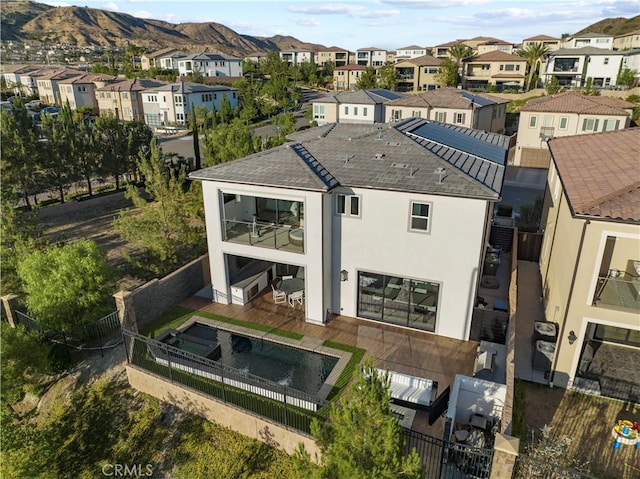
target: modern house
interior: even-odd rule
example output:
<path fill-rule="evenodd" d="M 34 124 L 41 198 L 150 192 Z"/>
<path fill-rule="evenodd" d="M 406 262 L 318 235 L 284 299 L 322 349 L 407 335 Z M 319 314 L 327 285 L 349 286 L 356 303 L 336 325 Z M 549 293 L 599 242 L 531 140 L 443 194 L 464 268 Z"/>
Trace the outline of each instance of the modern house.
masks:
<path fill-rule="evenodd" d="M 428 55 L 430 54 L 429 49 L 415 45 L 410 45 L 396 50 L 396 62 Z"/>
<path fill-rule="evenodd" d="M 450 53 L 450 48 L 458 44 L 462 43 L 466 40 L 459 39 L 454 41 L 443 43 L 435 46 L 430 49 L 433 57 L 441 59 L 447 58 L 451 58 Z"/>
<path fill-rule="evenodd" d="M 586 47 L 592 47 L 613 50 L 613 45 L 614 37 L 610 35 L 589 32 L 586 33 L 569 37 L 563 42 L 563 48 L 574 49 L 578 49 Z"/>
<path fill-rule="evenodd" d="M 383 89 L 345 91 L 326 95 L 312 101 L 313 119 L 320 125 L 331 123 L 366 123 L 371 124 L 384 122 L 384 104 L 401 97 L 398 93 Z"/>
<path fill-rule="evenodd" d="M 411 117 L 416 117 L 439 122 L 497 133 L 504 133 L 505 128 L 507 100 L 484 93 L 474 93 L 459 89 L 448 87 L 444 87 L 439 89 L 403 97 L 389 102 L 385 104 L 385 122 L 394 122 Z"/>
<path fill-rule="evenodd" d="M 428 55 L 403 60 L 399 60 L 393 65 L 396 71 L 397 81 L 396 90 L 400 92 L 417 92 L 431 90 L 435 89 L 439 86 L 436 79 L 436 75 L 440 69 L 441 60 Z"/>
<path fill-rule="evenodd" d="M 68 103 L 71 108 L 75 110 L 82 107 L 91 108 L 96 114 L 98 111 L 98 104 L 95 93 L 95 90 L 115 81 L 118 77 L 107 75 L 101 75 L 97 74 L 83 73 L 83 74 L 67 79 L 59 81 L 60 100 L 62 105 Z"/>
<path fill-rule="evenodd" d="M 172 124 L 181 125 L 188 123 L 188 118 L 193 106 L 197 108 L 204 108 L 208 111 L 219 110 L 223 99 L 226 98 L 232 108 L 236 108 L 238 104 L 238 98 L 237 89 L 219 85 L 213 86 L 184 81 L 170 84 L 165 84 L 146 89 L 141 93 L 145 124 L 154 127 Z"/>
<path fill-rule="evenodd" d="M 553 138 L 589 134 L 626 128 L 630 125 L 630 120 L 634 105 L 621 99 L 601 96 L 589 96 L 572 90 L 554 95 L 535 99 L 530 101 L 521 108 L 514 159 L 514 165 L 519 166 L 543 168 L 549 168 L 550 156 L 547 141 Z"/>
<path fill-rule="evenodd" d="M 365 71 L 366 67 L 362 65 L 352 64 L 335 68 L 333 74 L 333 80 L 334 90 L 339 91 L 355 89 L 361 75 Z"/>
<path fill-rule="evenodd" d="M 541 73 L 541 79 L 545 82 L 549 82 L 555 77 L 560 85 L 574 87 L 583 87 L 587 84 L 588 78 L 592 78 L 592 85 L 596 87 L 605 87 L 617 85 L 617 79 L 624 53 L 608 49 L 592 47 L 583 47 L 581 48 L 564 48 L 550 53 L 545 71 Z"/>
<path fill-rule="evenodd" d="M 370 47 L 368 48 L 361 48 L 356 51 L 356 63 L 360 65 L 378 67 L 384 65 L 388 61 L 387 56 L 386 50 L 374 47 Z"/>
<path fill-rule="evenodd" d="M 215 77 L 219 76 L 228 77 L 241 77 L 243 73 L 242 68 L 242 59 L 219 53 L 210 53 L 205 52 L 201 53 L 185 55 L 179 58 L 177 62 L 179 75 L 187 75 L 195 73 L 200 73 L 206 77 Z"/>
<path fill-rule="evenodd" d="M 290 136 L 291 143 L 237 160 L 190 173 L 190 178 L 202 182 L 208 241 L 213 302 L 246 304 L 278 276 L 291 275 L 301 279 L 305 322 L 321 325 L 337 314 L 427 331 L 451 338 L 468 339 L 494 206 L 501 196 L 509 137 L 417 119 L 410 119 L 379 129 L 369 125 L 331 124 Z"/>
<path fill-rule="evenodd" d="M 640 128 L 553 139 L 549 143 L 552 160 L 549 170 L 543 218 L 544 238 L 540 260 L 544 306 L 547 320 L 558 325 L 557 343 L 547 346 L 552 357 L 549 381 L 558 386 L 581 390 L 634 403 L 640 402 L 640 240 L 640 183 L 638 179 L 638 160 L 640 156 Z"/>
<path fill-rule="evenodd" d="M 622 64 L 622 70 L 627 69 L 632 70 L 635 74 L 635 85 L 631 86 L 636 86 L 640 84 L 640 48 L 634 48 L 636 49 L 626 50 L 622 51 L 623 55 Z"/>
<path fill-rule="evenodd" d="M 289 50 L 283 50 L 279 52 L 280 59 L 294 66 L 300 65 L 302 63 L 309 63 L 314 62 L 315 54 L 312 50 L 294 49 Z"/>
<path fill-rule="evenodd" d="M 519 56 L 499 51 L 493 51 L 491 52 L 463 59 L 463 88 L 468 89 L 485 89 L 491 85 L 498 91 L 502 91 L 508 89 L 521 89 L 524 87 L 526 68 L 526 60 Z"/>
<path fill-rule="evenodd" d="M 151 68 L 173 69 L 177 69 L 177 64 L 174 65 L 171 59 L 177 54 L 182 54 L 182 51 L 173 47 L 169 47 L 154 52 L 142 54 L 140 58 L 141 68 L 143 70 L 147 70 Z"/>
<path fill-rule="evenodd" d="M 640 30 L 636 30 L 631 32 L 614 37 L 612 45 L 614 50 L 625 50 L 636 49 L 640 48 Z"/>
<path fill-rule="evenodd" d="M 347 65 L 350 63 L 354 63 L 349 59 L 352 55 L 349 50 L 334 46 L 318 50 L 315 54 L 315 62 L 319 67 L 324 68 L 327 62 L 332 62 L 335 67 L 342 67 Z"/>
<path fill-rule="evenodd" d="M 110 83 L 100 88 L 96 88 L 95 94 L 99 109 L 101 114 L 109 113 L 115 115 L 117 119 L 128 121 L 144 121 L 144 113 L 141 92 L 149 88 L 153 88 L 167 83 L 151 79 L 141 79 L 137 78 L 132 80 L 122 80 Z"/>

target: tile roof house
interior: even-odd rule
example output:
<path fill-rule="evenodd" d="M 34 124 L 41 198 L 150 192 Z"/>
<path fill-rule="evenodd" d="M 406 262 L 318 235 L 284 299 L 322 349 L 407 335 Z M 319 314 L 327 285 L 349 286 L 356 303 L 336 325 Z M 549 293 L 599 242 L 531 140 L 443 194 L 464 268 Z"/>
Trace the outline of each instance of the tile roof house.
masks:
<path fill-rule="evenodd" d="M 392 122 L 397 121 L 410 117 L 415 117 L 497 133 L 504 133 L 505 129 L 506 111 L 507 100 L 487 94 L 477 93 L 450 87 L 444 87 L 396 99 L 385 104 L 385 122 Z"/>
<path fill-rule="evenodd" d="M 594 393 L 631 402 L 640 401 L 640 379 L 637 364 L 640 357 L 640 205 L 640 128 L 630 128 L 584 136 L 556 138 L 549 141 L 552 162 L 549 171 L 543 211 L 544 238 L 540 260 L 545 316 L 559 324 L 558 342 L 551 366 L 550 381 L 564 388 L 589 389 Z"/>
<path fill-rule="evenodd" d="M 588 46 L 580 48 L 563 48 L 550 53 L 545 68 L 540 75 L 543 82 L 551 81 L 555 77 L 560 85 L 574 87 L 584 87 L 591 77 L 593 86 L 600 87 L 613 86 L 617 84 L 617 77 L 623 58 L 623 53 L 609 49 Z"/>
<path fill-rule="evenodd" d="M 319 126 L 328 123 L 384 123 L 384 104 L 401 97 L 401 94 L 383 89 L 372 89 L 366 90 L 344 91 L 323 96 L 312 101 L 313 117 Z"/>
<path fill-rule="evenodd" d="M 177 59 L 178 69 L 179 75 L 189 75 L 197 72 L 206 77 L 215 77 L 219 76 L 226 77 L 242 77 L 242 59 L 216 52 L 202 52 L 202 53 L 183 55 Z"/>
<path fill-rule="evenodd" d="M 365 71 L 366 67 L 362 65 L 354 64 L 350 64 L 345 66 L 335 68 L 333 74 L 333 83 L 335 91 L 351 90 L 356 88 L 361 75 Z"/>
<path fill-rule="evenodd" d="M 105 75 L 86 73 L 59 81 L 59 87 L 61 104 L 68 104 L 74 110 L 81 107 L 91 108 L 94 113 L 98 113 L 98 104 L 95 94 L 95 90 L 115 81 L 118 77 L 110 75 Z"/>
<path fill-rule="evenodd" d="M 587 32 L 582 34 L 568 37 L 563 43 L 563 48 L 573 48 L 577 49 L 585 47 L 592 47 L 613 50 L 613 44 L 614 36 L 605 34 Z"/>
<path fill-rule="evenodd" d="M 356 51 L 356 62 L 358 65 L 371 66 L 378 67 L 384 65 L 388 61 L 387 54 L 387 50 L 374 47 L 370 47 L 366 48 L 361 48 Z"/>
<path fill-rule="evenodd" d="M 281 60 L 295 66 L 301 65 L 299 64 L 303 63 L 310 63 L 315 61 L 315 52 L 310 50 L 300 49 L 288 49 L 286 50 L 280 50 L 279 55 Z"/>
<path fill-rule="evenodd" d="M 500 200 L 509 139 L 504 136 L 412 118 L 381 129 L 355 124 L 330 124 L 291 135 L 287 144 L 234 161 L 190 173 L 190 178 L 202 182 L 210 257 L 213 302 L 245 304 L 278 276 L 292 270 L 302 281 L 304 318 L 309 323 L 324 324 L 333 313 L 422 330 L 457 339 L 469 338 L 472 310 L 466 306 L 475 301 L 486 244 L 486 234 L 495 202 Z M 455 244 L 456 254 L 447 253 Z"/>
<path fill-rule="evenodd" d="M 553 37 L 546 35 L 538 35 L 524 39 L 523 38 L 522 48 L 526 48 L 532 45 L 537 43 L 541 43 L 545 46 L 551 51 L 554 51 L 560 49 L 563 41 L 559 38 Z"/>
<path fill-rule="evenodd" d="M 121 120 L 130 121 L 134 120 L 139 121 L 144 121 L 144 113 L 141 92 L 149 88 L 167 84 L 157 80 L 136 78 L 116 81 L 108 84 L 95 90 L 95 94 L 100 114 L 112 114 Z"/>
<path fill-rule="evenodd" d="M 428 48 L 415 45 L 410 45 L 396 50 L 396 62 L 419 57 L 429 55 L 429 50 Z"/>
<path fill-rule="evenodd" d="M 623 50 L 636 49 L 640 48 L 640 30 L 636 30 L 631 32 L 630 32 L 614 37 L 612 45 L 614 50 Z"/>
<path fill-rule="evenodd" d="M 61 81 L 69 79 L 82 73 L 81 71 L 64 68 L 62 69 L 50 70 L 42 72 L 36 78 L 37 89 L 39 98 L 44 104 L 61 105 L 61 100 L 59 84 Z M 29 75 L 33 75 L 38 72 L 29 72 Z"/>
<path fill-rule="evenodd" d="M 335 46 L 326 48 L 315 51 L 315 63 L 320 67 L 324 68 L 327 62 L 332 62 L 335 67 L 342 67 L 354 62 L 351 59 L 352 54 L 349 50 Z"/>
<path fill-rule="evenodd" d="M 491 52 L 463 59 L 463 88 L 468 89 L 485 89 L 489 85 L 493 85 L 497 91 L 502 91 L 506 89 L 522 89 L 524 85 L 526 69 L 526 60 L 519 56 L 499 51 L 491 51 Z"/>
<path fill-rule="evenodd" d="M 553 138 L 576 135 L 581 135 L 626 128 L 630 125 L 630 120 L 634 105 L 621 99 L 601 96 L 590 96 L 574 91 L 570 91 L 535 99 L 530 101 L 521 108 L 518 129 L 516 149 L 513 161 L 516 166 L 548 168 L 550 158 L 546 140 Z"/>
<path fill-rule="evenodd" d="M 168 84 L 164 84 L 147 88 L 141 92 L 144 120 L 147 125 L 154 127 L 177 124 L 182 125 L 188 123 L 188 119 L 192 106 L 210 111 L 219 111 L 224 97 L 226 98 L 232 108 L 236 108 L 238 104 L 238 98 L 237 89 L 219 85 L 212 86 L 185 81 Z"/>
<path fill-rule="evenodd" d="M 177 69 L 177 65 L 174 66 L 171 60 L 173 56 L 179 55 L 184 53 L 180 49 L 173 47 L 169 47 L 154 52 L 142 54 L 140 58 L 142 70 L 147 70 L 151 68 L 164 68 Z M 162 60 L 164 59 L 168 59 L 169 59 L 168 64 Z"/>
<path fill-rule="evenodd" d="M 436 75 L 439 71 L 442 60 L 428 55 L 424 55 L 418 57 L 401 60 L 399 59 L 394 65 L 397 79 L 396 90 L 400 92 L 414 92 L 425 91 L 439 87 L 436 79 Z"/>

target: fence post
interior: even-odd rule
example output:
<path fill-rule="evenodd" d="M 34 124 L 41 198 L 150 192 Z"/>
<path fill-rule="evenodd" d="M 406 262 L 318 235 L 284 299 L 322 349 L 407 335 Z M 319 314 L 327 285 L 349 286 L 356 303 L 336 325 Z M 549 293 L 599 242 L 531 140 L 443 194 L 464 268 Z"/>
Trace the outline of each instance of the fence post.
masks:
<path fill-rule="evenodd" d="M 131 292 L 127 291 L 119 291 L 113 295 L 115 302 L 120 323 L 122 328 L 138 333 L 139 333 L 138 325 L 135 313 L 135 310 L 133 302 L 133 296 Z"/>
<path fill-rule="evenodd" d="M 512 479 L 516 459 L 519 453 L 519 439 L 499 433 L 496 433 L 495 437 L 493 461 L 491 465 L 490 479 Z"/>
<path fill-rule="evenodd" d="M 172 370 L 170 355 L 167 345 L 164 345 L 164 347 L 167 359 L 167 363 L 169 371 L 169 379 L 171 383 L 173 383 Z"/>
<path fill-rule="evenodd" d="M 287 398 L 286 391 L 285 389 L 283 393 L 284 405 L 284 422 L 285 426 L 289 427 L 288 417 Z"/>
<path fill-rule="evenodd" d="M 9 294 L 1 297 L 3 310 L 9 324 L 12 328 L 16 328 L 19 323 L 16 317 L 15 312 L 18 301 L 18 296 L 14 294 Z"/>

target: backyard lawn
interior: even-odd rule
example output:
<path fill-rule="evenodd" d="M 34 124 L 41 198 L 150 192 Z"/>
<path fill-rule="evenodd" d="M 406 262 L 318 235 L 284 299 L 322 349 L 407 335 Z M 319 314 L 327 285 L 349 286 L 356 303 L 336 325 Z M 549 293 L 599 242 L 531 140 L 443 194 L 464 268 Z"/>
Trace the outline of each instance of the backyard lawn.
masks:
<path fill-rule="evenodd" d="M 640 404 L 632 404 L 621 401 L 573 392 L 558 388 L 551 389 L 547 386 L 522 381 L 517 388 L 522 387 L 524 391 L 522 395 L 523 403 L 522 418 L 525 431 L 514 430 L 514 435 L 531 437 L 532 432 L 539 436 L 541 427 L 546 424 L 552 427 L 552 433 L 556 438 L 567 434 L 572 440 L 566 455 L 579 463 L 589 462 L 587 471 L 591 476 L 601 479 L 628 479 L 640 477 L 640 450 L 628 445 L 621 445 L 620 449 L 612 448 L 614 440 L 611 433 L 612 427 L 620 420 L 640 421 Z M 521 449 L 526 446 L 521 443 Z"/>

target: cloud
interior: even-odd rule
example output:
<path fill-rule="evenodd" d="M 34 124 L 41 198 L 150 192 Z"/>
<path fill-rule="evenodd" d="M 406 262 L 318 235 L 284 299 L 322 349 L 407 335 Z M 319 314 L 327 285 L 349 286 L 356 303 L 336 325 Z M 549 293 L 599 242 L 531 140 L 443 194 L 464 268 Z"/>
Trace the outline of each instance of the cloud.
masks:
<path fill-rule="evenodd" d="M 127 13 L 133 16 L 138 18 L 149 19 L 158 19 L 156 14 L 143 10 L 137 10 L 135 11 L 128 11 Z"/>
<path fill-rule="evenodd" d="M 482 5 L 490 3 L 490 0 L 381 0 L 382 3 L 401 8 L 416 9 L 427 9 L 446 8 L 465 7 L 478 5 Z"/>
<path fill-rule="evenodd" d="M 298 25 L 303 26 L 319 26 L 321 25 L 320 21 L 314 18 L 303 18 L 293 22 Z"/>
<path fill-rule="evenodd" d="M 103 4 L 101 8 L 105 10 L 119 12 L 120 10 L 119 6 L 114 2 L 109 2 L 105 4 Z"/>
<path fill-rule="evenodd" d="M 50 1 L 52 2 L 46 1 L 48 2 L 42 2 L 45 3 L 47 5 L 55 7 L 70 7 L 71 5 L 70 3 L 59 1 L 61 2 L 55 1 Z"/>
<path fill-rule="evenodd" d="M 294 13 L 322 15 L 345 15 L 354 18 L 376 18 L 385 17 L 393 15 L 397 15 L 401 12 L 395 9 L 391 10 L 372 10 L 364 6 L 360 5 L 334 4 L 325 4 L 327 5 L 307 6 L 288 6 L 287 10 Z"/>

